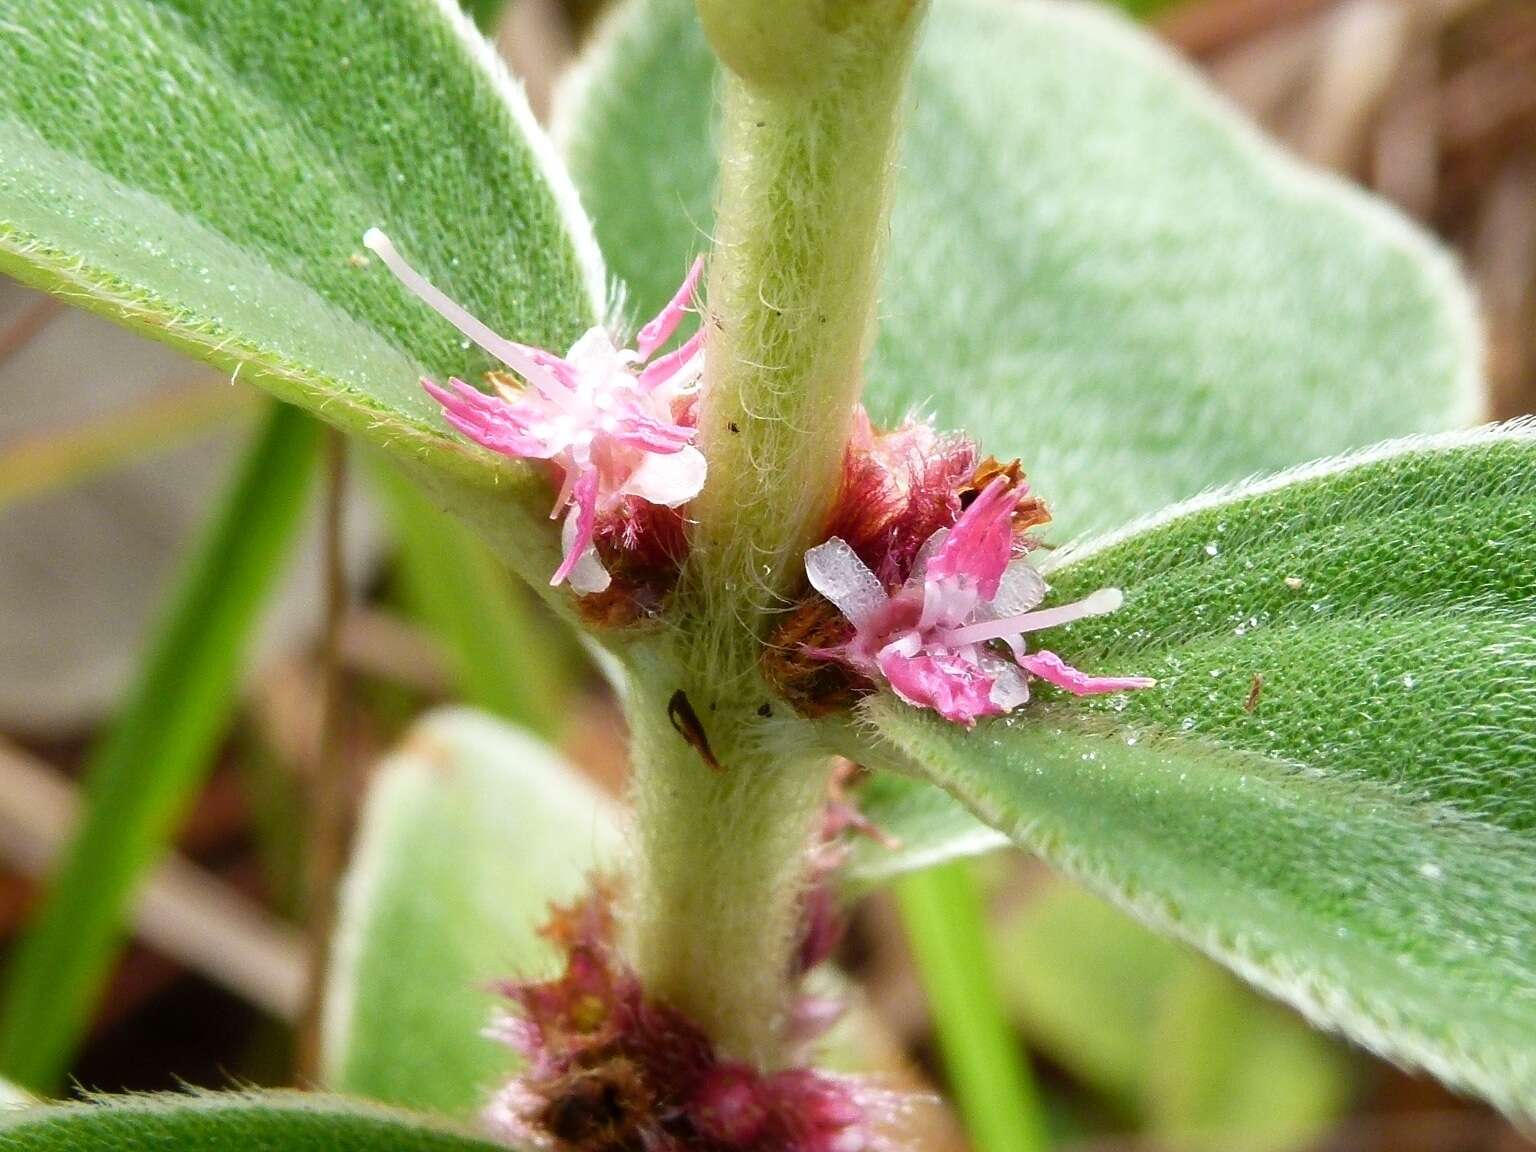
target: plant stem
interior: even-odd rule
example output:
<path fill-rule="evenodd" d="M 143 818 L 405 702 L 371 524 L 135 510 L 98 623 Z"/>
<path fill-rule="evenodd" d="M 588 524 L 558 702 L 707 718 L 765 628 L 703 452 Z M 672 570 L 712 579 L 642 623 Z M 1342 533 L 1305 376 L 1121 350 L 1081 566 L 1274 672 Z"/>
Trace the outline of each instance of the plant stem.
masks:
<path fill-rule="evenodd" d="M 687 1014 L 731 1055 L 770 1066 L 777 1058 L 800 919 L 799 903 L 808 844 L 825 797 L 831 762 L 798 745 L 798 726 L 778 728 L 718 710 L 698 709 L 697 718 L 720 769 L 713 768 L 674 728 L 668 712 L 674 677 L 637 677 L 627 708 L 632 735 L 633 791 L 637 834 L 636 887 L 632 925 L 632 956 L 649 992 Z"/>
<path fill-rule="evenodd" d="M 715 47 L 726 63 L 721 175 L 709 285 L 709 342 L 699 440 L 709 460 L 708 480 L 695 503 L 689 588 L 703 602 L 699 615 L 714 625 L 701 658 L 728 663 L 804 576 L 800 557 L 822 529 L 837 489 L 872 325 L 903 92 L 922 5 L 911 0 L 840 0 L 766 5 L 758 0 L 701 0 L 701 11 Z"/>
<path fill-rule="evenodd" d="M 910 943 L 930 1002 L 944 1062 L 976 1152 L 1042 1152 L 1050 1146 L 1030 1070 L 1005 1016 L 996 990 L 983 904 L 969 862 L 962 860 L 902 877 L 895 887 Z"/>
<path fill-rule="evenodd" d="M 690 1015 L 727 1053 L 769 1066 L 778 1060 L 798 929 L 806 847 L 824 797 L 831 760 L 813 750 L 809 727 L 774 702 L 757 669 L 768 618 L 803 581 L 802 553 L 822 531 L 837 492 L 872 321 L 902 93 L 923 4 L 916 0 L 699 0 L 706 32 L 727 67 L 721 179 L 710 280 L 705 392 L 700 415 L 700 443 L 709 461 L 708 481 L 692 507 L 691 553 L 673 606 L 674 632 L 630 650 L 638 868 L 630 948 L 648 991 Z"/>

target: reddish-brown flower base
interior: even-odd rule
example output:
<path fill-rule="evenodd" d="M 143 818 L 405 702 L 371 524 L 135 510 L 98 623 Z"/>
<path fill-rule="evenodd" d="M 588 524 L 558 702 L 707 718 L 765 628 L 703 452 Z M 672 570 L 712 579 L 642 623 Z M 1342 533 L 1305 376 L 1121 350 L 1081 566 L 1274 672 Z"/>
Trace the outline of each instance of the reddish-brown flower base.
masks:
<path fill-rule="evenodd" d="M 554 980 L 501 985 L 514 1009 L 493 1025 L 492 1034 L 524 1057 L 524 1071 L 499 1092 L 484 1116 L 491 1133 L 515 1146 L 583 1152 L 857 1152 L 880 1148 L 876 1124 L 900 1107 L 900 1098 L 854 1079 L 800 1066 L 766 1072 L 722 1056 L 701 1029 L 674 1008 L 650 999 L 616 948 L 615 884 L 599 876 L 586 896 L 572 905 L 555 907 L 542 933 L 565 954 L 564 971 Z M 828 956 L 841 937 L 842 922 L 828 882 L 846 854 L 838 841 L 847 830 L 880 836 L 838 793 L 810 855 L 800 943 L 789 979 L 796 980 Z M 837 1017 L 840 1004 L 805 995 L 796 1003 L 787 1027 L 789 1043 L 814 1038 Z"/>
<path fill-rule="evenodd" d="M 980 457 L 974 442 L 961 434 L 939 434 L 926 424 L 913 421 L 891 432 L 877 433 L 861 409 L 845 459 L 842 483 L 825 536 L 841 538 L 887 589 L 898 589 L 912 573 L 921 547 L 939 530 L 951 528 L 984 488 L 1000 476 L 1021 495 L 1011 519 L 1016 549 L 1021 552 L 1040 546 L 1028 533 L 1051 520 L 1044 501 L 1027 490 L 1020 462 Z M 827 659 L 823 654 L 849 643 L 855 628 L 826 598 L 809 591 L 780 617 L 760 659 L 767 680 L 804 715 L 819 716 L 849 709 L 862 694 L 876 690 L 876 683 L 844 662 Z"/>

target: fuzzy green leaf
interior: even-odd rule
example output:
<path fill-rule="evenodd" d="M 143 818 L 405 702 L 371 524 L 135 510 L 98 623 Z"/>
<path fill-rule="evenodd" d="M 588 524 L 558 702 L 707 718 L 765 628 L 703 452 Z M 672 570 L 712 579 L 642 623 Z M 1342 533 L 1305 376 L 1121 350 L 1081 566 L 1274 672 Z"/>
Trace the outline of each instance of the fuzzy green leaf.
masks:
<path fill-rule="evenodd" d="M 611 853 L 616 841 L 614 815 L 605 799 L 531 736 L 482 714 L 457 709 L 438 713 L 418 724 L 404 744 L 380 769 L 367 800 L 353 863 L 344 884 L 335 964 L 329 976 L 324 1079 L 329 1088 L 460 1118 L 473 1115 L 514 1067 L 515 1057 L 503 1045 L 481 1036 L 499 1001 L 488 985 L 501 978 L 546 974 L 554 956 L 536 932 L 552 901 L 568 901 L 582 890 L 588 872 Z"/>
<path fill-rule="evenodd" d="M 1088 5 L 936 0 L 918 54 L 910 119 L 901 151 L 880 325 L 865 398 L 875 418 L 892 423 L 913 408 L 932 412 L 939 427 L 970 430 L 997 456 L 1019 455 L 1067 534 L 1110 527 L 1216 484 L 1414 431 L 1434 431 L 1478 418 L 1477 338 L 1468 297 L 1446 257 L 1388 208 L 1289 159 L 1212 96 L 1184 67 L 1127 22 Z M 667 298 L 689 252 L 704 248 L 710 231 L 712 63 L 688 0 L 632 0 L 589 54 L 561 103 L 557 128 L 612 268 L 626 281 L 639 314 Z"/>
<path fill-rule="evenodd" d="M 10 1152 L 77 1152 L 82 1149 L 138 1149 L 164 1152 L 348 1152 L 504 1152 L 504 1148 L 431 1119 L 334 1098 L 289 1092 L 130 1097 L 77 1105 L 43 1106 L 0 1115 L 0 1145 Z"/>
<path fill-rule="evenodd" d="M 520 340 L 561 349 L 594 320 L 602 290 L 602 273 L 569 184 L 534 127 L 523 97 L 453 0 L 386 0 L 362 6 L 348 1 L 40 0 L 8 10 L 0 60 L 0 270 L 173 344 L 395 451 L 421 474 L 452 481 L 455 510 L 502 524 L 500 543 L 515 562 L 540 568 L 559 543 L 535 514 L 548 495 L 532 471 L 499 461 L 447 433 L 417 383 L 423 373 L 477 378 L 490 361 L 362 256 L 360 237 L 373 224 L 388 230 L 414 262 L 489 324 Z"/>
<path fill-rule="evenodd" d="M 1109 539 L 1059 554 L 1049 576 L 1063 600 L 1110 583 L 1127 593 L 1121 612 L 1042 635 L 1040 643 L 1099 673 L 1134 671 L 1159 677 L 1157 688 L 1093 701 L 1038 700 L 1014 717 L 967 732 L 882 696 L 865 712 L 908 771 L 916 765 L 990 823 L 1162 928 L 1187 939 L 1324 1025 L 1516 1111 L 1536 1111 L 1536 744 L 1536 432 L 1530 423 L 1381 447 L 1198 500 Z"/>
<path fill-rule="evenodd" d="M 7 1080 L 0 1080 L 0 1111 L 11 1110 L 17 1110 L 36 1106 L 41 1102 L 30 1093 L 18 1086 Z"/>

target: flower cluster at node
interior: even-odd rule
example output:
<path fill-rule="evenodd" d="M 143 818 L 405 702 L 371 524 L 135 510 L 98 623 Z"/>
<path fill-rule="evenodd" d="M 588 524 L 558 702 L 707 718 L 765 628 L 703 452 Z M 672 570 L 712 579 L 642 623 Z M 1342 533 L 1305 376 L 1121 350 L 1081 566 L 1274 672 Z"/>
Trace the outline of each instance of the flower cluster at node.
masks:
<path fill-rule="evenodd" d="M 901 1098 L 851 1078 L 799 1066 L 767 1072 L 720 1055 L 702 1030 L 675 1009 L 646 997 L 638 977 L 615 951 L 614 886 L 599 879 L 587 897 L 572 906 L 557 908 L 543 932 L 567 958 L 562 975 L 545 982 L 504 984 L 501 990 L 514 1006 L 488 1033 L 523 1056 L 523 1071 L 498 1092 L 483 1117 L 492 1134 L 514 1146 L 562 1152 L 625 1152 L 634 1148 L 667 1152 L 879 1152 L 883 1144 L 875 1129 L 900 1107 Z M 821 1027 L 835 1018 L 834 1004 L 806 997 L 790 1025 L 797 1030 L 813 1017 Z"/>
<path fill-rule="evenodd" d="M 423 383 L 454 427 L 485 448 L 510 457 L 547 460 L 557 467 L 559 491 L 550 517 L 566 514 L 562 527 L 563 559 L 551 580 L 584 595 L 604 592 L 612 580 L 596 546 L 600 539 L 612 540 L 620 552 L 633 549 L 642 526 L 653 526 L 660 535 L 682 536 L 648 514 L 648 508 L 676 509 L 701 491 L 706 471 L 705 458 L 695 446 L 697 392 L 703 369 L 704 328 L 669 354 L 655 355 L 676 332 L 696 289 L 703 261 L 696 261 L 676 295 L 656 317 L 640 329 L 634 349 L 619 349 L 604 327 L 591 328 L 562 356 L 505 339 L 461 308 L 410 266 L 381 231 L 371 228 L 363 241 L 404 285 L 479 346 L 505 364 L 523 383 L 503 373 L 492 374 L 493 396 L 454 377 L 446 388 L 426 379 Z"/>
<path fill-rule="evenodd" d="M 1123 600 L 1117 589 L 1102 589 L 1076 603 L 1041 610 L 1048 587 L 1028 556 L 1035 544 L 1027 531 L 1049 519 L 1042 503 L 1031 494 L 1016 463 L 978 460 L 973 443 L 962 437 L 941 438 L 923 423 L 913 422 L 883 436 L 871 433 L 863 419 L 848 455 L 843 486 L 829 539 L 805 554 L 807 579 L 817 595 L 785 615 L 764 665 L 769 677 L 803 709 L 813 712 L 845 707 L 858 692 L 884 682 L 904 701 L 970 727 L 981 717 L 1005 714 L 1028 700 L 1031 676 L 1079 696 L 1151 687 L 1146 677 L 1100 677 L 1079 672 L 1051 651 L 1027 651 L 1024 635 L 1115 610 Z"/>

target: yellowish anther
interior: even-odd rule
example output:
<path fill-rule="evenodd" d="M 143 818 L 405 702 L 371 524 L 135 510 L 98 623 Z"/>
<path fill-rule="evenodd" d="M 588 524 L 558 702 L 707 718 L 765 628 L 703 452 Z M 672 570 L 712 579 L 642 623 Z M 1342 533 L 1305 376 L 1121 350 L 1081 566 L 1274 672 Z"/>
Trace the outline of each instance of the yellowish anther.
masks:
<path fill-rule="evenodd" d="M 571 1023 L 576 1030 L 583 1033 L 594 1032 L 606 1023 L 608 1016 L 607 1008 L 603 1000 L 595 995 L 589 994 L 578 999 L 572 1007 L 570 1015 Z"/>

